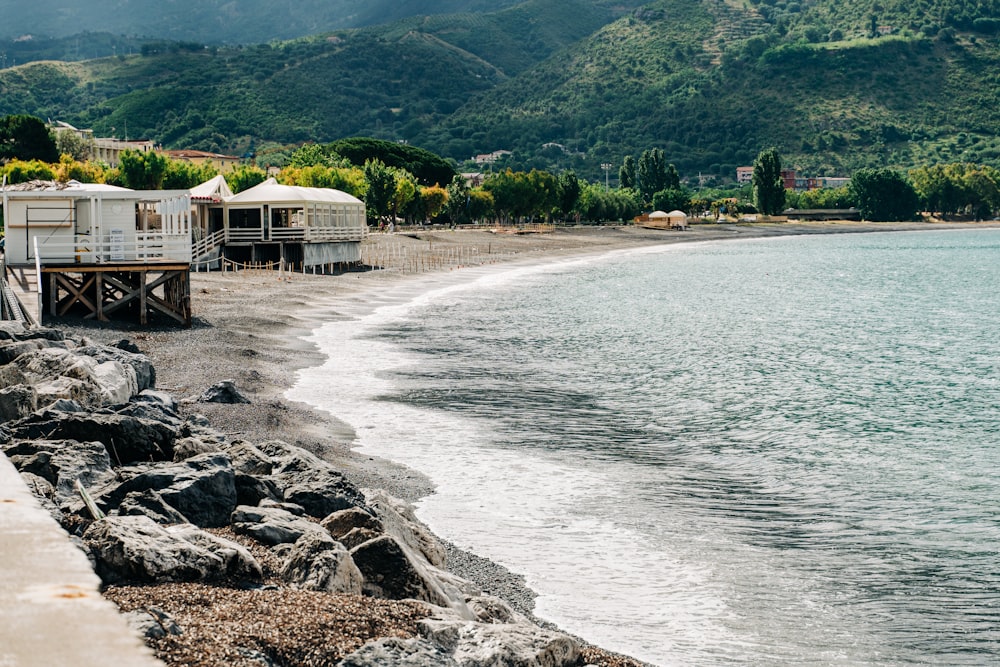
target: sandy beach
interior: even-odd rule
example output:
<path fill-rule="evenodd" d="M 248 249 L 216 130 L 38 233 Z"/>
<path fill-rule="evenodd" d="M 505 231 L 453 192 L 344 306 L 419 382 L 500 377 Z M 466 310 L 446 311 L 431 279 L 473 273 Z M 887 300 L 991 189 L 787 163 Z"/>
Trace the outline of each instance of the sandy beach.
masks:
<path fill-rule="evenodd" d="M 503 234 L 474 230 L 418 230 L 368 237 L 363 256 L 384 266 L 381 270 L 353 271 L 336 275 L 291 274 L 261 271 L 192 274 L 193 325 L 189 330 L 168 326 L 143 329 L 121 322 L 104 324 L 73 321 L 45 322 L 107 344 L 127 337 L 152 359 L 157 372 L 157 387 L 182 398 L 195 396 L 219 380 L 230 379 L 253 402 L 246 405 L 189 403 L 184 410 L 204 414 L 214 426 L 234 438 L 255 442 L 280 439 L 312 450 L 338 467 L 355 485 L 382 489 L 411 502 L 434 491 L 428 480 L 403 466 L 357 454 L 352 450 L 353 428 L 335 417 L 285 399 L 285 392 L 295 383 L 297 370 L 321 364 L 324 358 L 304 337 L 324 322 L 357 316 L 385 304 L 400 301 L 434 288 L 468 282 L 485 273 L 506 270 L 518 264 L 532 264 L 633 247 L 792 235 L 993 227 L 998 223 L 822 223 L 695 225 L 688 231 L 671 232 L 624 227 L 574 227 L 529 234 Z M 453 548 L 449 550 L 449 569 L 504 599 L 520 612 L 531 615 L 534 598 L 519 577 L 490 562 Z M 595 664 L 639 664 L 595 650 L 586 657 Z"/>

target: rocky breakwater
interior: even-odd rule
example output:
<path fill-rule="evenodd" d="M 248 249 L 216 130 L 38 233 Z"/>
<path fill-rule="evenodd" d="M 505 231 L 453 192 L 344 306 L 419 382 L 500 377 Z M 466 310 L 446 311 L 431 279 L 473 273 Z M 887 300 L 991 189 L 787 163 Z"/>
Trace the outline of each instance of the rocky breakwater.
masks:
<path fill-rule="evenodd" d="M 234 643 L 225 649 L 225 664 L 458 665 L 582 665 L 580 646 L 569 636 L 537 627 L 497 598 L 484 595 L 474 584 L 447 572 L 443 546 L 417 521 L 408 505 L 380 491 L 356 488 L 328 463 L 299 447 L 278 440 L 253 443 L 227 437 L 194 412 L 197 398 L 181 401 L 155 389 L 155 371 L 147 357 L 125 340 L 114 346 L 96 345 L 53 329 L 27 330 L 14 323 L 1 323 L 0 334 L 0 446 L 33 491 L 87 554 L 110 593 L 122 587 L 141 592 L 124 598 L 156 601 L 158 588 L 182 585 L 204 586 L 198 602 L 268 594 L 270 601 L 311 592 L 342 606 L 377 599 L 411 601 L 412 631 L 379 633 L 370 629 L 371 642 L 342 642 L 346 627 L 320 626 L 290 650 L 282 642 L 300 628 L 284 628 L 285 616 L 250 622 L 252 599 L 242 604 L 248 616 Z M 129 607 L 132 621 L 165 661 L 182 654 L 175 644 L 193 641 L 197 628 L 186 628 L 175 610 L 135 601 Z M 199 400 L 246 401 L 231 384 L 222 383 L 206 392 Z M 213 664 L 214 644 L 225 641 L 217 635 L 202 640 L 200 664 Z"/>

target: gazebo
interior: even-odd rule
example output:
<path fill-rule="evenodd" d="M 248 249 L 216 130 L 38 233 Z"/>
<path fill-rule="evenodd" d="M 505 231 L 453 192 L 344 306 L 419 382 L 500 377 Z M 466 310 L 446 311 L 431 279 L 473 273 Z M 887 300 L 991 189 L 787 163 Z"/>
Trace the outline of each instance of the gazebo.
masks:
<path fill-rule="evenodd" d="M 668 213 L 658 210 L 647 215 L 645 220 L 640 220 L 638 224 L 641 226 L 652 229 L 686 229 L 688 225 L 688 219 L 686 214 L 682 211 L 678 210 L 674 210 Z"/>
<path fill-rule="evenodd" d="M 350 194 L 334 189 L 284 185 L 271 178 L 254 187 L 226 199 L 223 206 L 225 255 L 231 260 L 236 255 L 251 261 L 289 261 L 306 267 L 343 262 L 360 262 L 360 243 L 367 234 L 367 228 L 364 202 Z"/>

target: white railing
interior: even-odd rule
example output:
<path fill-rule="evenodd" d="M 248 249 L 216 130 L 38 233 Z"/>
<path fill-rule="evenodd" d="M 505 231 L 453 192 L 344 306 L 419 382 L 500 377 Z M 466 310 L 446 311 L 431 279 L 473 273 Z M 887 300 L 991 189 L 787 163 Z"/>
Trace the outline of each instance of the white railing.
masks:
<path fill-rule="evenodd" d="M 37 263 L 57 262 L 62 263 L 104 263 L 118 261 L 170 261 L 191 262 L 192 250 L 190 234 L 167 234 L 159 232 L 138 232 L 134 241 L 115 240 L 103 241 L 89 235 L 75 235 L 73 242 L 35 237 L 35 259 Z"/>
<path fill-rule="evenodd" d="M 225 240 L 227 243 L 232 242 L 263 241 L 263 234 L 261 228 L 229 228 L 225 230 Z"/>
<path fill-rule="evenodd" d="M 199 258 L 209 253 L 222 244 L 225 239 L 225 230 L 219 230 L 203 238 L 193 242 L 192 249 L 192 258 Z"/>

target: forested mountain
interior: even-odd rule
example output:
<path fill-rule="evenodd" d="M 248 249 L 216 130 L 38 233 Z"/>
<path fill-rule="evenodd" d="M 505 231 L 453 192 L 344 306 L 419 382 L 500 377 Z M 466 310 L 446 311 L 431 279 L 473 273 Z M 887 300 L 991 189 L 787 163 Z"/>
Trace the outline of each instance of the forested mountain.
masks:
<path fill-rule="evenodd" d="M 729 175 L 767 145 L 777 146 L 788 164 L 816 174 L 844 173 L 861 166 L 909 166 L 937 162 L 972 161 L 1000 165 L 1000 40 L 1000 0 L 857 0 L 660 0 L 649 3 L 607 0 L 537 0 L 489 3 L 496 11 L 426 16 L 425 2 L 389 2 L 400 21 L 262 45 L 235 47 L 147 41 L 116 57 L 73 63 L 36 63 L 0 70 L 0 113 L 28 113 L 94 128 L 98 133 L 148 137 L 165 145 L 235 152 L 270 143 L 326 142 L 357 134 L 409 142 L 461 161 L 476 153 L 511 150 L 511 166 L 575 170 L 592 179 L 603 176 L 600 165 L 658 146 L 685 176 Z M 371 10 L 382 4 L 341 1 L 318 5 Z M 440 3 L 435 8 L 481 9 L 486 3 Z M 186 2 L 159 3 L 170 10 Z M 287 12 L 284 2 L 267 4 Z M 223 3 L 203 2 L 218 10 Z"/>
<path fill-rule="evenodd" d="M 345 28 L 359 27 L 391 22 L 412 16 L 465 12 L 494 11 L 515 4 L 518 0 L 92 0 L 85 2 L 71 0 L 39 0 L 29 3 L 12 0 L 0 0 L 3 21 L 0 25 L 0 38 L 13 38 L 29 35 L 40 37 L 64 37 L 84 32 L 101 32 L 110 34 L 182 41 L 196 41 L 211 44 L 252 44 L 300 37 Z"/>

